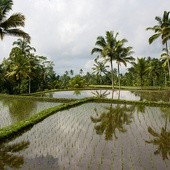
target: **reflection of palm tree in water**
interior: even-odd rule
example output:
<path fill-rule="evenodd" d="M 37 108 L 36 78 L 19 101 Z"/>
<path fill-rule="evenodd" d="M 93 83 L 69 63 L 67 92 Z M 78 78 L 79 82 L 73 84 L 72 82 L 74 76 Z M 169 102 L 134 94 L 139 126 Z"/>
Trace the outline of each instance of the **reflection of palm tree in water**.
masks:
<path fill-rule="evenodd" d="M 114 108 L 111 103 L 110 107 L 106 107 L 106 111 L 102 113 L 101 114 L 99 117 L 96 118 L 91 116 L 91 119 L 93 123 L 99 123 L 94 126 L 97 134 L 102 135 L 104 132 L 105 134 L 105 139 L 107 140 L 111 140 L 114 134 L 115 139 L 119 138 L 116 135 L 116 129 L 120 132 L 124 133 L 125 132 L 127 131 L 124 126 L 125 124 L 128 125 L 133 121 L 131 121 L 132 117 L 132 112 L 134 108 L 135 107 L 127 107 L 127 105 L 122 105 L 124 106 L 117 104 Z M 97 115 L 98 116 L 99 114 L 95 108 L 95 111 Z"/>
<path fill-rule="evenodd" d="M 97 89 L 95 92 L 91 92 L 95 97 L 100 98 L 105 98 L 111 93 L 106 90 L 103 92 L 101 92 L 101 88 L 98 92 Z"/>
<path fill-rule="evenodd" d="M 30 116 L 31 112 L 37 107 L 36 101 L 25 100 L 11 99 L 12 100 L 8 99 L 3 99 L 3 105 L 8 107 L 9 108 L 9 112 L 13 122 L 16 122 L 24 119 Z"/>
<path fill-rule="evenodd" d="M 18 168 L 16 169 L 20 168 L 21 164 L 22 166 L 24 162 L 24 158 L 21 156 L 17 156 L 16 153 L 27 148 L 30 143 L 28 142 L 22 141 L 22 142 L 15 144 L 5 145 L 7 144 L 0 144 L 0 168 L 1 170 L 5 170 L 6 168 L 4 167 L 9 166 L 11 168 Z"/>
<path fill-rule="evenodd" d="M 77 95 L 81 95 L 81 91 L 79 90 L 75 90 L 73 94 L 74 95 L 79 96 Z"/>
<path fill-rule="evenodd" d="M 170 159 L 167 157 L 170 157 L 170 131 L 167 130 L 167 126 L 168 124 L 170 121 L 170 115 L 169 108 L 165 108 L 161 109 L 164 110 L 165 124 L 165 126 L 161 128 L 161 130 L 160 134 L 153 129 L 154 128 L 148 127 L 148 131 L 154 138 L 153 140 L 147 141 L 145 142 L 147 143 L 152 144 L 156 146 L 157 146 L 157 148 L 155 152 L 154 153 L 155 155 L 160 154 L 162 156 L 163 160 L 168 159 Z M 169 122 L 167 121 L 169 120 Z"/>

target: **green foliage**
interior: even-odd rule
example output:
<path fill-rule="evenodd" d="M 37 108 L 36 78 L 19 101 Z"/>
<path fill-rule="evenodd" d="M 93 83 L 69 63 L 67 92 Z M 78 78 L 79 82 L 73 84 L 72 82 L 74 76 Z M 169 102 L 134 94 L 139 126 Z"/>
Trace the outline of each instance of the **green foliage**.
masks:
<path fill-rule="evenodd" d="M 69 87 L 77 88 L 81 88 L 85 86 L 85 80 L 82 76 L 78 75 L 75 76 L 75 77 L 70 80 L 69 81 Z"/>
<path fill-rule="evenodd" d="M 12 9 L 13 1 L 11 0 L 1 0 L 0 3 L 0 39 L 3 40 L 4 36 L 8 35 L 13 36 L 23 37 L 24 38 L 30 41 L 30 36 L 19 28 L 19 27 L 23 27 L 25 24 L 25 17 L 21 13 L 17 13 L 13 14 L 8 18 L 7 19 L 7 15 Z"/>
<path fill-rule="evenodd" d="M 5 89 L 5 92 L 12 94 L 28 93 L 33 92 L 38 90 L 42 90 L 46 88 L 54 88 L 55 85 L 53 83 L 56 79 L 55 73 L 53 69 L 53 62 L 49 61 L 48 61 L 46 57 L 40 56 L 35 55 L 35 48 L 31 47 L 29 41 L 25 39 L 21 40 L 22 39 L 18 39 L 17 41 L 12 44 L 16 47 L 11 50 L 9 58 L 3 60 L 2 64 L 1 65 L 1 73 L 5 79 L 1 82 L 3 86 L 2 93 Z M 9 84 L 6 86 L 4 85 Z"/>

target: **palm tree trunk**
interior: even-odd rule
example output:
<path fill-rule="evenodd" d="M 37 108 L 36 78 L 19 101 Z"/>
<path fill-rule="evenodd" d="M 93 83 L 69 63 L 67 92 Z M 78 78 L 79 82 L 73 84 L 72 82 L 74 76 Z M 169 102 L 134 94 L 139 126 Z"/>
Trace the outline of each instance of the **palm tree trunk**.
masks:
<path fill-rule="evenodd" d="M 165 71 L 165 88 L 167 86 L 167 82 L 166 73 Z"/>
<path fill-rule="evenodd" d="M 113 75 L 113 66 L 112 59 L 110 59 L 111 65 L 111 74 L 112 86 L 112 90 L 114 90 L 114 86 Z"/>
<path fill-rule="evenodd" d="M 141 83 L 141 89 L 143 89 L 143 77 L 141 75 L 140 79 Z"/>
<path fill-rule="evenodd" d="M 120 74 L 119 71 L 120 73 L 119 68 L 119 62 L 118 64 L 118 79 L 119 87 L 118 100 L 120 99 Z"/>
<path fill-rule="evenodd" d="M 170 79 L 170 62 L 169 64 L 170 60 L 169 62 L 169 56 L 168 43 L 166 41 L 166 49 L 168 60 L 168 65 L 169 77 L 169 81 Z"/>
<path fill-rule="evenodd" d="M 29 95 L 31 92 L 31 79 L 29 77 Z"/>
<path fill-rule="evenodd" d="M 118 77 L 119 89 L 120 91 L 120 74 L 119 71 L 120 73 L 119 68 L 119 62 L 118 65 Z"/>

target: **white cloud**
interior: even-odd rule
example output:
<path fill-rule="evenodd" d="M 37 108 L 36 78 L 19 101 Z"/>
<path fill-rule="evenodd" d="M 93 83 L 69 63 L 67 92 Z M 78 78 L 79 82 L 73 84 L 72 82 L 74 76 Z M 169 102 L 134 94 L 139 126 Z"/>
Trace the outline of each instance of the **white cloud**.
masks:
<path fill-rule="evenodd" d="M 81 68 L 85 70 L 90 70 L 95 55 L 91 56 L 90 51 L 94 46 L 97 36 L 101 35 L 104 36 L 107 30 L 112 30 L 120 33 L 118 37 L 128 39 L 128 45 L 133 46 L 135 52 L 134 56 L 145 56 L 158 57 L 162 48 L 159 41 L 158 41 L 151 45 L 148 44 L 148 39 L 152 34 L 152 32 L 146 31 L 146 27 L 155 25 L 156 21 L 154 20 L 155 16 L 162 16 L 164 10 L 169 10 L 170 1 L 154 0 L 144 0 L 140 1 L 132 0 L 69 0 L 29 0 L 25 1 L 21 0 L 14 0 L 14 4 L 12 13 L 16 12 L 20 12 L 24 14 L 26 18 L 26 24 L 24 30 L 30 34 L 32 38 L 32 44 L 37 50 L 38 54 L 47 56 L 50 60 L 54 61 L 56 73 L 62 73 L 66 70 L 74 69 L 77 73 Z M 0 62 L 5 57 L 7 57 L 12 47 L 12 42 L 18 38 L 6 37 L 0 44 L 1 51 L 0 58 Z"/>

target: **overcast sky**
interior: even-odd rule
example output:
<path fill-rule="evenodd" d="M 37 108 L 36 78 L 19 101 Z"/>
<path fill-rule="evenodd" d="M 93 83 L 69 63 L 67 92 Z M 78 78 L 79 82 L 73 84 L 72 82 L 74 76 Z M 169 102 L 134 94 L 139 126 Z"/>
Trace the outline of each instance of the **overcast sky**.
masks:
<path fill-rule="evenodd" d="M 155 16 L 162 16 L 165 10 L 170 11 L 170 0 L 14 0 L 13 10 L 12 13 L 19 12 L 25 15 L 26 19 L 24 31 L 28 32 L 31 37 L 31 45 L 37 49 L 37 54 L 47 56 L 49 60 L 54 62 L 55 66 L 54 67 L 57 74 L 61 74 L 68 70 L 73 69 L 75 73 L 79 73 L 79 69 L 83 68 L 84 72 L 89 71 L 93 65 L 93 60 L 98 55 L 90 55 L 91 50 L 95 45 L 96 38 L 100 35 L 105 36 L 106 31 L 120 32 L 118 38 L 126 38 L 128 41 L 127 45 L 133 47 L 134 52 L 134 57 L 145 57 L 149 56 L 154 57 L 159 57 L 162 47 L 159 40 L 150 45 L 148 43 L 148 39 L 152 34 L 152 32 L 144 30 L 149 26 L 156 25 Z M 2 61 L 4 57 L 7 58 L 12 47 L 13 41 L 17 40 L 17 37 L 5 37 L 3 41 L 0 41 L 0 47 L 1 51 L 0 56 L 0 61 Z"/>

